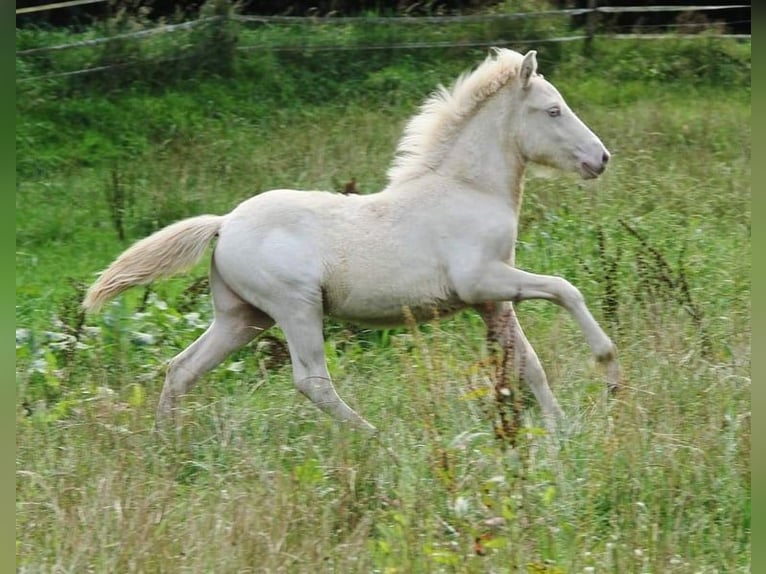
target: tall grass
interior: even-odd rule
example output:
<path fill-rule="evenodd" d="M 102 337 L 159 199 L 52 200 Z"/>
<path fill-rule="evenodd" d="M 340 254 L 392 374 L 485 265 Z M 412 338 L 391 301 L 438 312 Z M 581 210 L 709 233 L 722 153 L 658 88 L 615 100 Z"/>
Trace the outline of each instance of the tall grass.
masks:
<path fill-rule="evenodd" d="M 559 437 L 543 432 L 538 408 L 529 401 L 516 447 L 496 438 L 497 404 L 492 394 L 494 374 L 480 319 L 471 312 L 422 327 L 373 332 L 327 322 L 327 360 L 341 395 L 381 429 L 381 444 L 331 422 L 293 390 L 289 367 L 258 346 L 237 352 L 184 399 L 180 433 L 163 439 L 151 430 L 164 362 L 199 335 L 212 315 L 204 289 L 205 264 L 184 277 L 128 293 L 94 318 L 83 318 L 78 306 L 84 285 L 131 241 L 178 218 L 203 212 L 223 213 L 248 196 L 276 186 L 336 190 L 353 177 L 364 194 L 379 190 L 401 126 L 424 94 L 411 89 L 420 65 L 414 59 L 402 64 L 378 99 L 349 96 L 336 102 L 278 105 L 249 83 L 203 80 L 163 91 L 83 92 L 81 99 L 19 101 L 18 137 L 28 152 L 17 167 L 17 568 L 19 572 L 540 572 L 747 572 L 750 568 L 750 206 L 750 124 L 749 83 L 733 89 L 699 83 L 633 77 L 620 84 L 572 58 L 547 74 L 614 153 L 608 172 L 594 184 L 560 176 L 528 181 L 517 258 L 521 268 L 566 276 L 581 288 L 592 310 L 616 338 L 627 384 L 616 398 L 607 400 L 601 374 L 571 318 L 546 302 L 525 302 L 518 313 L 567 415 Z M 451 81 L 444 68 L 422 69 L 430 83 Z M 620 62 L 631 54 L 602 46 L 604 62 Z"/>

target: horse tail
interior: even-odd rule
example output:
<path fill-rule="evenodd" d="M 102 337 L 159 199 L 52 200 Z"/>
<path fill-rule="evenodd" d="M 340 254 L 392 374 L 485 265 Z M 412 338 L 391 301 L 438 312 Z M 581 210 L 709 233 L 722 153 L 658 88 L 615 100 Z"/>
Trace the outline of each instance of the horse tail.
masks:
<path fill-rule="evenodd" d="M 132 286 L 146 284 L 158 279 L 168 277 L 181 272 L 191 267 L 202 257 L 208 244 L 217 234 L 225 216 L 201 215 L 176 222 L 135 243 L 120 255 L 99 277 L 89 289 L 82 304 L 84 309 L 91 311 L 97 311 L 109 300 Z"/>

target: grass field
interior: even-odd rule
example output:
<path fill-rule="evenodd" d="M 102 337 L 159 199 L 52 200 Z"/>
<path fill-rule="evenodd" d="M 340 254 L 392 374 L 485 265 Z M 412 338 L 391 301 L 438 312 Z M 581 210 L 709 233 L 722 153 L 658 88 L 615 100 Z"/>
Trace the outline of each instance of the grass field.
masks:
<path fill-rule="evenodd" d="M 242 349 L 206 378 L 183 403 L 183 430 L 163 439 L 151 431 L 164 363 L 202 332 L 210 317 L 202 264 L 188 275 L 126 294 L 97 317 L 83 318 L 77 306 L 84 286 L 130 242 L 178 218 L 204 212 L 222 213 L 258 191 L 279 187 L 337 190 L 353 176 L 364 193 L 381 189 L 397 138 L 422 93 L 373 107 L 362 99 L 277 110 L 242 99 L 243 86 L 201 84 L 197 90 L 87 98 L 61 106 L 61 115 L 18 127 L 16 139 L 40 152 L 21 165 L 16 197 L 17 245 L 17 572 L 664 572 L 750 572 L 750 88 L 612 81 L 607 77 L 586 77 L 563 65 L 550 78 L 614 154 L 608 173 L 593 183 L 556 175 L 527 182 L 517 263 L 526 270 L 565 276 L 581 289 L 591 309 L 618 343 L 627 386 L 616 398 L 607 400 L 601 373 L 570 316 L 548 302 L 521 304 L 518 314 L 567 416 L 558 438 L 544 433 L 538 407 L 529 402 L 515 449 L 494 435 L 500 409 L 492 396 L 495 376 L 480 319 L 471 312 L 419 328 L 373 332 L 327 322 L 327 355 L 340 395 L 381 430 L 381 442 L 397 454 L 395 459 L 378 443 L 336 425 L 293 391 L 288 363 L 265 368 L 274 358 L 259 348 Z M 142 140 L 130 138 L 151 124 L 157 132 Z M 111 125 L 111 141 L 88 113 Z"/>

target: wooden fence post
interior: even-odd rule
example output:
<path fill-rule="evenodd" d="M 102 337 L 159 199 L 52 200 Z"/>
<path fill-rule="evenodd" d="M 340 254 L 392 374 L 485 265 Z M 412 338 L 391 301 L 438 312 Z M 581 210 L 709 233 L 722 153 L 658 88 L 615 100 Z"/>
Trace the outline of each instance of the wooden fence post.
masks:
<path fill-rule="evenodd" d="M 586 37 L 584 41 L 583 54 L 587 57 L 591 57 L 593 52 L 593 38 L 595 33 L 597 13 L 595 10 L 597 7 L 597 0 L 588 0 L 587 8 L 590 10 L 586 16 Z"/>

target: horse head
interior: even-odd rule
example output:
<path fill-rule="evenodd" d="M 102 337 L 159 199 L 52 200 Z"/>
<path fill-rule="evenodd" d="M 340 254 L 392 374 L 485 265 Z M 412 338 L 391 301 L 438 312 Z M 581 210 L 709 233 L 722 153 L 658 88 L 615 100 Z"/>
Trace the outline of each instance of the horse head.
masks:
<path fill-rule="evenodd" d="M 559 169 L 578 173 L 585 179 L 595 178 L 603 173 L 610 158 L 610 153 L 601 141 L 569 107 L 557 89 L 541 75 L 537 73 L 536 51 L 531 50 L 524 56 L 519 73 L 518 81 L 512 87 L 515 98 L 512 115 L 514 139 L 516 150 L 525 160 Z"/>

